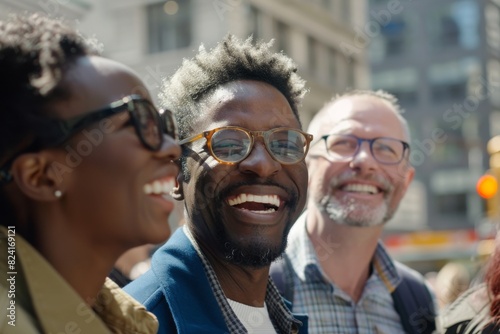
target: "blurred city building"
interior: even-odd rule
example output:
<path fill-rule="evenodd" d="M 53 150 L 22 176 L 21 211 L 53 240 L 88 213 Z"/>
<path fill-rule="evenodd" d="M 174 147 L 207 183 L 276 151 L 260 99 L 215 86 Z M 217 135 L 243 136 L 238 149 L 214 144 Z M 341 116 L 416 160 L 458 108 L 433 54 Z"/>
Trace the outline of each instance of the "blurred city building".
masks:
<path fill-rule="evenodd" d="M 91 4 L 87 1 L 71 0 L 0 0 L 0 19 L 8 16 L 9 14 L 16 13 L 23 14 L 21 13 L 41 12 L 56 17 L 62 17 L 68 20 L 68 22 L 75 22 L 75 24 L 88 15 L 92 8 Z"/>
<path fill-rule="evenodd" d="M 95 34 L 105 47 L 105 55 L 123 62 L 137 70 L 154 93 L 158 91 L 163 77 L 172 73 L 180 66 L 182 58 L 188 58 L 195 54 L 201 42 L 209 49 L 230 32 L 241 38 L 245 38 L 252 34 L 257 39 L 267 41 L 275 39 L 274 47 L 292 57 L 297 64 L 299 73 L 307 80 L 310 90 L 301 109 L 302 121 L 307 125 L 311 117 L 336 92 L 342 91 L 348 87 L 368 87 L 369 83 L 366 50 L 349 56 L 343 51 L 342 45 L 351 44 L 355 36 L 354 26 L 362 25 L 366 17 L 367 5 L 365 0 L 227 0 L 187 0 L 169 1 L 135 0 L 86 0 L 93 8 L 80 24 L 82 31 Z"/>
<path fill-rule="evenodd" d="M 423 0 L 417 1 L 369 0 L 368 21 L 357 30 L 357 40 L 370 49 L 371 88 L 386 90 L 396 95 L 406 112 L 412 134 L 412 151 L 410 159 L 416 170 L 416 179 L 401 206 L 400 210 L 389 226 L 392 231 L 405 231 L 440 230 L 439 233 L 414 233 L 399 237 L 391 236 L 390 240 L 404 247 L 403 239 L 416 242 L 405 246 L 419 248 L 423 245 L 428 248 L 429 257 L 439 258 L 472 256 L 477 249 L 481 231 L 480 227 L 485 220 L 484 202 L 476 193 L 475 184 L 480 175 L 487 169 L 489 156 L 486 151 L 486 144 L 491 137 L 500 133 L 500 0 Z"/>
<path fill-rule="evenodd" d="M 91 26 L 104 19 L 108 22 L 110 31 L 106 38 L 101 38 L 105 44 L 109 56 L 131 65 L 145 77 L 153 89 L 157 88 L 160 78 L 173 72 L 180 64 L 182 58 L 191 57 L 202 42 L 209 49 L 230 32 L 244 39 L 252 33 L 254 38 L 268 41 L 274 37 L 276 50 L 281 50 L 294 59 L 298 65 L 300 74 L 306 79 L 311 90 L 307 96 L 301 109 L 303 122 L 307 124 L 311 117 L 335 91 L 343 90 L 347 86 L 368 86 L 368 68 L 364 52 L 347 58 L 340 48 L 341 43 L 348 43 L 356 36 L 351 26 L 363 23 L 366 15 L 366 2 L 362 0 L 325 0 L 321 1 L 289 0 L 208 0 L 150 1 L 136 1 L 110 0 L 100 11 L 106 18 L 97 16 Z"/>

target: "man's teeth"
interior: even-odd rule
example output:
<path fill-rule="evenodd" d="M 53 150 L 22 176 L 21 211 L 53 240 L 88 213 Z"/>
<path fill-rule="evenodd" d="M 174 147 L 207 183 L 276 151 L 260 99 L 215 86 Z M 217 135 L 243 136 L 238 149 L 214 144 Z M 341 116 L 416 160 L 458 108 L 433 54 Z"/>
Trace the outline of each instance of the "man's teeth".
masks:
<path fill-rule="evenodd" d="M 233 206 L 241 204 L 247 202 L 253 202 L 258 203 L 267 204 L 277 207 L 275 208 L 279 208 L 280 204 L 280 200 L 278 196 L 276 195 L 260 195 L 244 194 L 240 194 L 240 195 L 232 199 L 228 200 L 229 205 Z M 269 211 L 271 210 L 275 211 L 275 209 L 271 208 L 265 211 Z"/>
<path fill-rule="evenodd" d="M 170 194 L 170 193 L 173 189 L 175 185 L 175 183 L 173 179 L 172 180 L 166 181 L 161 181 L 157 180 L 151 183 L 145 184 L 143 188 L 144 191 L 146 195 L 153 194 L 157 195 L 166 194 Z"/>
<path fill-rule="evenodd" d="M 364 184 L 348 184 L 342 188 L 343 191 L 356 192 L 362 192 L 364 193 L 375 194 L 379 192 L 377 188 L 375 186 Z"/>

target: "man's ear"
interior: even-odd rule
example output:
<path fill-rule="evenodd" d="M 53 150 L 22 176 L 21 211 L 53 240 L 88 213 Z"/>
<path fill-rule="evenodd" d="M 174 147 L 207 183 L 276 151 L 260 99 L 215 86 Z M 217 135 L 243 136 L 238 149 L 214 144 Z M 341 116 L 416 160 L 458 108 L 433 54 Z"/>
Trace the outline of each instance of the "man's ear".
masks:
<path fill-rule="evenodd" d="M 17 158 L 12 165 L 11 170 L 14 180 L 22 192 L 28 197 L 34 200 L 41 201 L 50 201 L 57 200 L 64 192 L 65 182 L 63 182 L 63 177 L 65 173 L 73 172 L 70 168 L 55 160 L 52 154 L 46 151 L 24 154 Z"/>
<path fill-rule="evenodd" d="M 414 177 L 415 171 L 414 167 L 410 166 L 409 166 L 406 177 L 405 182 L 405 188 L 408 188 Z"/>
<path fill-rule="evenodd" d="M 182 174 L 182 172 L 180 172 L 177 176 L 175 185 L 172 191 L 172 197 L 176 200 L 180 201 L 184 200 L 183 187 L 184 178 Z"/>

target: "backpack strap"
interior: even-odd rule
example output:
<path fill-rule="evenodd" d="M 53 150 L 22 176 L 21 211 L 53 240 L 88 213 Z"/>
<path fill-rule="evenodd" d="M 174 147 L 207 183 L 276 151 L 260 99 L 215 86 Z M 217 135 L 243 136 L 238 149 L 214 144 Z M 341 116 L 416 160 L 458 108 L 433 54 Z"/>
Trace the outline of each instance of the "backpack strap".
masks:
<path fill-rule="evenodd" d="M 394 307 L 400 316 L 402 325 L 406 333 L 415 334 L 432 334 L 436 329 L 435 319 L 436 315 L 435 305 L 433 298 L 422 276 L 415 271 L 398 262 L 395 262 L 396 269 L 402 281 L 393 292 L 392 296 L 394 303 Z"/>
<path fill-rule="evenodd" d="M 290 261 L 285 254 L 280 260 L 274 261 L 271 265 L 269 274 L 277 288 L 282 297 L 293 305 L 294 291 L 294 286 Z"/>

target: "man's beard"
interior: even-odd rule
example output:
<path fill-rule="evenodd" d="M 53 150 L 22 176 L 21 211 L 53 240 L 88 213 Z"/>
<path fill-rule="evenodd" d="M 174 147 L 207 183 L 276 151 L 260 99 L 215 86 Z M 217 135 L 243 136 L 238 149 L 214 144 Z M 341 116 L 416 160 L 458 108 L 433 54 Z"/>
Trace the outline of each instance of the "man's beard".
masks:
<path fill-rule="evenodd" d="M 225 260 L 233 264 L 245 267 L 259 268 L 269 266 L 275 260 L 281 256 L 285 250 L 287 245 L 287 238 L 290 230 L 293 224 L 292 217 L 298 202 L 298 197 L 292 191 L 285 189 L 291 196 L 284 209 L 289 211 L 281 240 L 278 244 L 274 244 L 263 236 L 259 236 L 259 228 L 265 229 L 267 227 L 255 227 L 255 234 L 250 238 L 245 238 L 248 240 L 238 240 L 230 236 L 226 229 L 224 224 L 220 222 L 216 225 L 216 233 L 215 238 L 217 245 L 224 256 Z M 233 188 L 251 183 L 240 183 L 227 189 L 215 199 L 220 203 Z M 224 217 L 223 212 L 218 207 L 215 217 Z M 274 185 L 270 181 L 268 184 Z"/>
<path fill-rule="evenodd" d="M 385 178 L 377 176 L 371 176 L 367 178 L 362 178 L 356 177 L 354 171 L 342 174 L 331 180 L 329 189 L 336 189 L 338 185 L 348 180 L 354 179 L 361 180 L 373 180 L 383 185 L 385 193 L 383 203 L 375 207 L 371 206 L 353 198 L 340 200 L 329 194 L 320 199 L 318 204 L 320 211 L 326 213 L 330 219 L 340 225 L 345 225 L 355 227 L 370 227 L 383 225 L 393 217 L 396 208 L 390 208 L 390 203 L 394 193 L 394 187 Z"/>
<path fill-rule="evenodd" d="M 347 203 L 343 203 L 331 195 L 327 195 L 320 201 L 319 206 L 321 211 L 326 213 L 330 219 L 338 224 L 356 227 L 369 227 L 383 225 L 392 218 L 394 211 L 389 209 L 388 200 L 384 198 L 384 202 L 376 208 L 374 208 L 354 199 L 349 199 Z"/>
<path fill-rule="evenodd" d="M 232 240 L 221 223 L 217 236 L 217 241 L 219 245 L 221 245 L 225 260 L 236 265 L 246 267 L 259 268 L 268 266 L 276 259 L 281 256 L 286 248 L 288 232 L 289 232 L 291 224 L 289 224 L 283 234 L 281 241 L 278 245 L 273 245 L 263 239 L 259 240 L 253 240 L 249 242 L 243 242 L 235 240 Z"/>

